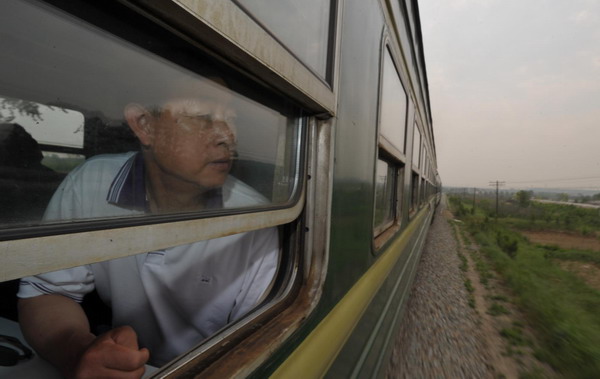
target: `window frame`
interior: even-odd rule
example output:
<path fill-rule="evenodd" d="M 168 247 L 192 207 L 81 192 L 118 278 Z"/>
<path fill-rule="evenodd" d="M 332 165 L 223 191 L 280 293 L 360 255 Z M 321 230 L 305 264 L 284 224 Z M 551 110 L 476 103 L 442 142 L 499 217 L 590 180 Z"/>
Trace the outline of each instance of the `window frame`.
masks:
<path fill-rule="evenodd" d="M 0 270 L 0 281 L 4 281 L 61 269 L 138 254 L 145 252 L 237 233 L 286 224 L 296 220 L 301 214 L 305 197 L 304 179 L 306 172 L 307 117 L 296 119 L 298 131 L 296 150 L 297 162 L 294 194 L 287 203 L 242 209 L 220 210 L 171 215 L 154 215 L 137 218 L 111 219 L 70 222 L 33 226 L 8 228 L 0 230 L 0 248 L 4 253 L 2 266 Z M 72 13 L 74 17 L 79 18 L 78 14 Z M 69 8 L 65 13 L 71 13 Z M 150 240 L 147 236 L 154 236 Z"/>
<path fill-rule="evenodd" d="M 302 108 L 310 112 L 311 117 L 305 116 L 299 121 L 304 123 L 299 141 L 300 148 L 297 199 L 279 208 L 242 210 L 213 216 L 207 213 L 205 218 L 190 220 L 180 220 L 154 224 L 119 226 L 113 229 L 103 229 L 111 225 L 97 223 L 98 229 L 39 236 L 24 235 L 0 242 L 0 250 L 10 253 L 10 262 L 4 261 L 0 273 L 0 282 L 20 277 L 143 252 L 199 240 L 199 233 L 205 233 L 202 238 L 214 238 L 243 231 L 278 226 L 295 229 L 289 232 L 292 239 L 288 246 L 295 259 L 289 268 L 292 272 L 282 288 L 263 305 L 211 337 L 208 341 L 180 356 L 152 374 L 161 375 L 168 373 L 181 374 L 191 369 L 195 372 L 228 372 L 224 376 L 247 375 L 270 355 L 274 346 L 282 344 L 299 326 L 319 303 L 327 271 L 329 236 L 329 226 L 333 182 L 334 122 L 330 117 L 337 102 L 334 92 L 315 77 L 274 78 L 272 69 L 257 60 L 249 62 L 234 59 L 228 63 L 241 72 L 250 65 L 250 78 L 258 83 L 274 83 L 270 88 L 284 92 Z M 144 1 L 121 1 L 158 24 L 176 33 L 211 55 L 229 57 L 236 55 L 236 49 L 243 50 L 233 43 L 215 46 L 210 43 L 202 44 L 176 27 L 176 17 L 165 12 L 160 14 L 167 20 L 158 20 L 156 15 L 141 11 L 132 4 Z M 336 23 L 335 28 L 335 57 L 339 57 L 339 32 L 341 25 Z M 106 257 L 107 251 L 123 250 L 128 253 Z M 236 355 L 239 350 L 252 348 L 252 354 Z M 202 34 L 203 26 L 189 34 Z M 65 258 L 56 263 L 54 253 Z M 197 18 L 188 19 L 190 29 Z M 85 254 L 75 246 L 85 247 Z M 342 10 L 336 9 L 337 20 Z M 297 72 L 297 65 L 293 64 L 293 71 Z M 256 329 L 257 324 L 266 326 Z M 223 41 L 219 36 L 214 41 Z M 36 255 L 36 250 L 45 252 Z M 165 8 L 173 7 L 170 2 Z"/>
<path fill-rule="evenodd" d="M 373 191 L 373 224 L 372 228 L 373 238 L 373 253 L 376 254 L 402 229 L 404 217 L 405 176 L 408 159 L 406 150 L 408 137 L 408 122 L 410 115 L 410 98 L 403 71 L 399 62 L 401 56 L 396 50 L 386 29 L 384 28 L 380 50 L 377 123 L 376 132 L 377 153 L 374 162 L 381 159 L 394 169 L 394 184 L 391 208 L 393 212 L 393 220 L 383 225 L 375 226 L 376 198 L 376 190 Z M 403 124 L 404 130 L 404 139 L 401 144 L 403 152 L 396 147 L 393 141 L 389 141 L 387 137 L 382 133 L 381 126 L 382 119 L 381 115 L 384 95 L 383 91 L 384 67 L 386 60 L 386 53 L 391 60 L 397 79 L 402 87 L 405 95 L 405 108 Z M 373 182 L 375 186 L 376 181 L 374 169 L 373 176 Z"/>
<path fill-rule="evenodd" d="M 393 226 L 397 221 L 398 218 L 397 213 L 398 193 L 399 171 L 398 162 L 385 157 L 385 152 L 380 151 L 380 154 L 377 160 L 387 163 L 387 175 L 386 173 L 387 180 L 391 180 L 391 204 L 389 204 L 389 209 L 392 217 L 379 225 L 376 225 L 374 219 L 374 225 L 373 229 L 376 237 L 382 234 L 386 230 Z M 378 209 L 375 206 L 375 215 Z M 392 171 L 392 175 L 388 174 Z M 377 198 L 377 193 L 375 195 Z"/>
<path fill-rule="evenodd" d="M 421 167 L 421 159 L 423 143 L 423 135 L 421 132 L 420 122 L 416 116 L 413 124 L 412 145 L 412 165 L 415 170 L 419 170 Z M 419 137 L 418 142 L 414 139 L 418 135 Z M 414 114 L 417 115 L 417 113 Z"/>
<path fill-rule="evenodd" d="M 333 90 L 337 85 L 337 79 L 334 75 L 327 83 L 316 75 L 247 13 L 231 1 L 211 1 L 173 0 L 157 2 L 150 2 L 143 0 L 118 0 L 156 22 L 211 51 L 250 71 L 254 77 L 265 82 L 294 99 L 303 107 L 313 110 L 324 117 L 330 117 L 335 115 L 337 96 Z M 332 8 L 332 19 L 333 23 L 330 27 L 330 51 L 334 52 L 338 49 L 337 44 L 339 7 L 336 0 L 331 0 L 337 3 Z M 337 53 L 331 53 L 327 67 L 333 74 L 337 61 Z"/>
<path fill-rule="evenodd" d="M 254 311 L 235 323 L 210 338 L 211 339 L 152 373 L 160 377 L 183 374 L 188 375 L 187 371 L 193 368 L 194 373 L 209 377 L 245 377 L 250 375 L 256 367 L 269 358 L 273 348 L 285 342 L 316 307 L 321 297 L 328 267 L 329 231 L 333 182 L 334 148 L 335 148 L 333 120 L 320 121 L 312 117 L 309 121 L 309 145 L 305 206 L 301 215 L 294 224 L 296 249 L 303 255 L 303 262 L 297 262 L 295 279 L 289 282 L 274 301 Z M 255 329 L 249 323 L 261 323 L 263 327 Z M 236 344 L 232 349 L 231 343 Z M 243 354 L 236 353 L 243 350 Z"/>

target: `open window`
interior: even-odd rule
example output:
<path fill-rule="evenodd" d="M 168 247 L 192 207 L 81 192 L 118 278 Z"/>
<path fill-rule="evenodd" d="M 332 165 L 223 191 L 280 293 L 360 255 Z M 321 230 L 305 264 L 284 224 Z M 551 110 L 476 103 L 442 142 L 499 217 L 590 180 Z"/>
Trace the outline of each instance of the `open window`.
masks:
<path fill-rule="evenodd" d="M 263 308 L 251 317 L 261 317 L 263 310 L 289 293 L 298 268 L 296 231 L 304 205 L 308 139 L 306 112 L 290 99 L 228 63 L 120 4 L 87 4 L 63 1 L 56 7 L 45 2 L 8 0 L 0 3 L 0 33 L 3 37 L 0 64 L 0 183 L 3 195 L 0 204 L 0 248 L 4 252 L 0 275 L 1 317 L 14 320 L 15 280 L 49 272 L 113 262 L 130 262 L 142 254 L 157 265 L 179 254 L 182 258 L 198 252 L 185 252 L 185 247 L 270 230 L 270 245 L 275 251 L 268 283 L 252 304 Z M 190 205 L 171 207 L 160 204 L 150 172 L 159 172 L 185 188 L 202 188 L 202 198 Z M 215 278 L 215 271 L 208 268 L 194 276 L 194 283 L 176 277 L 168 284 L 173 286 L 214 285 L 225 277 Z M 248 322 L 248 311 L 256 312 L 252 306 L 227 316 L 229 322 Z M 237 260 L 218 266 L 229 273 Z M 228 323 L 213 328 L 204 338 L 208 339 Z M 174 357 L 166 354 L 156 363 L 161 364 Z M 30 285 L 46 292 L 47 288 L 32 281 Z M 99 291 L 99 297 L 107 301 L 107 291 Z M 194 342 L 176 354 L 187 352 Z"/>

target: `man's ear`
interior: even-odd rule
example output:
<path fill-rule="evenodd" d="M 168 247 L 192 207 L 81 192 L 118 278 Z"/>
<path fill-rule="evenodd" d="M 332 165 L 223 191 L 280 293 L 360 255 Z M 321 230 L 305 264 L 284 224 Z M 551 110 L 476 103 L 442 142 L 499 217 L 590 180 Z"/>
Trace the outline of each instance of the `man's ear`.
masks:
<path fill-rule="evenodd" d="M 129 103 L 124 110 L 124 116 L 130 128 L 135 134 L 143 146 L 148 146 L 152 144 L 153 136 L 153 132 L 152 121 L 153 117 L 145 107 L 135 103 Z"/>

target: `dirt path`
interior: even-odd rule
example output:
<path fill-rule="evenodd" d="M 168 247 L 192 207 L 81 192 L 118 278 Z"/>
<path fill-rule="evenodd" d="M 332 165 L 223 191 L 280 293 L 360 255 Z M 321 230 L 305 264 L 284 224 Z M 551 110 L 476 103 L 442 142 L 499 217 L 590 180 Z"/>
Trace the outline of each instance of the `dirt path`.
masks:
<path fill-rule="evenodd" d="M 441 203 L 429 233 L 406 310 L 387 372 L 388 378 L 518 378 L 527 375 L 548 378 L 556 377 L 552 370 L 542 364 L 533 357 L 534 337 L 527 325 L 525 319 L 511 301 L 511 294 L 501 283 L 480 254 L 476 245 L 459 228 L 460 223 L 454 222 L 451 213 Z"/>
<path fill-rule="evenodd" d="M 494 369 L 496 376 L 510 378 L 519 378 L 526 374 L 535 375 L 547 378 L 557 377 L 556 373 L 548 366 L 538 361 L 534 356 L 534 347 L 537 343 L 533 330 L 529 325 L 526 318 L 514 303 L 512 292 L 504 285 L 468 234 L 461 231 L 458 223 L 453 223 L 459 243 L 459 253 L 463 253 L 468 263 L 468 267 L 465 271 L 465 277 L 472 284 L 473 290 L 474 306 L 480 318 L 480 328 L 491 358 L 489 363 Z"/>

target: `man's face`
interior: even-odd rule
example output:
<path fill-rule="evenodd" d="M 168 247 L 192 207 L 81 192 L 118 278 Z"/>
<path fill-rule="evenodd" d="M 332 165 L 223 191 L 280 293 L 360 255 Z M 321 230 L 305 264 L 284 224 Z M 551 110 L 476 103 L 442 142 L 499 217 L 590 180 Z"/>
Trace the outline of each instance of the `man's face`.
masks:
<path fill-rule="evenodd" d="M 153 136 L 150 148 L 154 161 L 164 175 L 164 179 L 168 180 L 175 184 L 193 184 L 202 190 L 215 188 L 223 185 L 231 168 L 236 146 L 236 138 L 233 122 L 235 115 L 234 111 L 221 104 L 213 102 L 190 99 L 183 99 L 170 102 L 164 106 L 160 114 L 153 117 Z"/>

